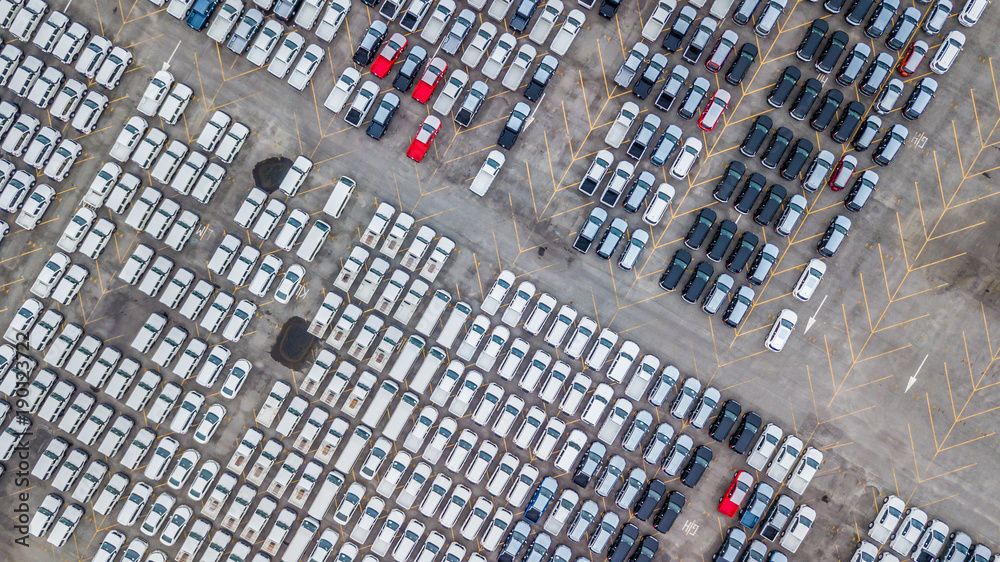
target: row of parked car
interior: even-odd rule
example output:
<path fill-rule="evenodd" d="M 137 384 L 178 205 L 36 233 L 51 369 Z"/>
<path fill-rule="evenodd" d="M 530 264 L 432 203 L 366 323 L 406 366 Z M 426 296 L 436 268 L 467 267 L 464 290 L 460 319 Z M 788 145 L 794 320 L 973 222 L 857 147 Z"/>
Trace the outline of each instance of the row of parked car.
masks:
<path fill-rule="evenodd" d="M 919 507 L 907 507 L 905 501 L 893 494 L 882 498 L 882 504 L 875 518 L 868 526 L 867 538 L 861 540 L 850 562 L 868 562 L 876 560 L 892 562 L 909 559 L 919 562 L 929 562 L 937 560 L 951 562 L 998 562 L 1000 554 L 994 555 L 987 546 L 981 543 L 975 544 L 969 535 L 957 529 L 949 534 L 950 528 L 946 523 L 938 519 L 929 520 L 927 513 Z M 879 550 L 888 542 L 888 548 L 879 555 Z"/>

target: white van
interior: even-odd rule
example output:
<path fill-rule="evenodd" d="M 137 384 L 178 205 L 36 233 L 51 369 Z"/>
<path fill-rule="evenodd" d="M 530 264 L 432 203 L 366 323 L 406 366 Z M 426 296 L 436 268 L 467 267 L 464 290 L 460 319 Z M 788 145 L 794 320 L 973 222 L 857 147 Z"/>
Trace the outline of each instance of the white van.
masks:
<path fill-rule="evenodd" d="M 426 341 L 422 338 L 412 334 L 406 341 L 395 362 L 387 375 L 396 381 L 403 382 L 405 378 L 420 352 L 426 346 Z"/>
<path fill-rule="evenodd" d="M 336 470 L 332 470 L 327 475 L 323 483 L 320 487 L 307 512 L 308 516 L 322 520 L 325 516 L 331 504 L 336 497 L 346 478 L 344 474 Z"/>
<path fill-rule="evenodd" d="M 389 359 L 395 352 L 404 335 L 403 330 L 397 326 L 391 324 L 384 332 L 381 340 L 369 360 L 368 366 L 376 372 L 381 373 Z"/>
<path fill-rule="evenodd" d="M 296 253 L 297 257 L 311 263 L 329 236 L 331 228 L 329 224 L 321 220 L 316 220 L 310 227 L 305 236 Z"/>
<path fill-rule="evenodd" d="M 293 536 L 283 554 L 282 558 L 282 562 L 297 562 L 302 558 L 306 548 L 308 547 L 319 527 L 319 520 L 310 516 L 306 516 Z"/>
<path fill-rule="evenodd" d="M 314 395 L 319 385 L 329 372 L 337 358 L 336 354 L 332 350 L 324 348 L 319 353 L 313 365 L 307 373 L 305 378 L 300 385 L 299 389 L 311 396 Z"/>
<path fill-rule="evenodd" d="M 471 306 L 467 303 L 463 301 L 459 301 L 452 311 L 441 332 L 435 341 L 446 349 L 450 349 L 453 345 L 455 340 L 461 331 L 472 312 Z"/>
<path fill-rule="evenodd" d="M 214 293 L 215 286 L 207 280 L 202 279 L 197 282 L 183 303 L 179 311 L 181 315 L 190 320 L 195 320 Z"/>
<path fill-rule="evenodd" d="M 340 396 L 344 391 L 356 372 L 356 367 L 351 363 L 347 361 L 342 361 L 338 367 L 323 393 L 320 400 L 331 407 L 335 405 Z"/>
<path fill-rule="evenodd" d="M 152 347 L 161 334 L 167 323 L 167 316 L 158 312 L 153 312 L 144 324 L 140 329 L 130 345 L 141 354 L 147 353 Z"/>
<path fill-rule="evenodd" d="M 419 401 L 419 397 L 412 392 L 405 392 L 392 413 L 385 427 L 382 432 L 381 436 L 391 441 L 395 442 L 402 430 L 411 424 L 411 416 Z"/>
<path fill-rule="evenodd" d="M 430 302 L 424 311 L 415 327 L 416 331 L 429 337 L 431 333 L 437 325 L 440 318 L 452 298 L 450 293 L 442 289 L 438 289 L 434 294 Z"/>
<path fill-rule="evenodd" d="M 138 231 L 144 230 L 152 214 L 157 206 L 163 198 L 162 192 L 154 187 L 146 187 L 140 195 L 138 200 L 134 203 L 129 213 L 126 218 L 125 223 Z"/>
<path fill-rule="evenodd" d="M 428 352 L 424 358 L 423 362 L 410 382 L 407 389 L 422 395 L 440 367 L 446 359 L 446 353 L 444 349 L 438 346 L 434 346 Z"/>
<path fill-rule="evenodd" d="M 378 388 L 372 400 L 368 405 L 364 414 L 361 419 L 362 424 L 372 427 L 377 427 L 388 408 L 392 400 L 399 391 L 399 385 L 394 382 L 389 380 L 384 380 Z"/>
<path fill-rule="evenodd" d="M 335 219 L 339 218 L 354 192 L 356 187 L 356 182 L 351 178 L 347 176 L 342 176 L 338 181 L 325 204 L 322 211 Z"/>
<path fill-rule="evenodd" d="M 368 445 L 372 436 L 372 429 L 364 425 L 359 425 L 355 429 L 334 466 L 335 470 L 346 474 L 351 471 L 359 455 L 368 449 Z"/>
<path fill-rule="evenodd" d="M 332 459 L 333 455 L 339 447 L 342 440 L 349 430 L 351 424 L 344 418 L 339 416 L 334 419 L 323 438 L 314 455 L 314 459 L 325 464 L 329 464 Z"/>
<path fill-rule="evenodd" d="M 291 401 L 282 416 L 275 430 L 279 435 L 286 436 L 291 434 L 300 420 L 309 402 L 305 399 L 299 396 L 295 396 Z"/>

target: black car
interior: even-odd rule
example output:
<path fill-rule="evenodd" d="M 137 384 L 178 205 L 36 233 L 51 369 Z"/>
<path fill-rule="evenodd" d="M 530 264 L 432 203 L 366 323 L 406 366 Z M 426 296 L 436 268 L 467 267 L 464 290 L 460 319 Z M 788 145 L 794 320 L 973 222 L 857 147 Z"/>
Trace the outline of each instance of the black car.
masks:
<path fill-rule="evenodd" d="M 893 159 L 905 142 L 908 136 L 908 129 L 901 124 L 895 124 L 885 134 L 873 153 L 872 158 L 875 164 L 882 166 L 886 166 L 890 164 Z"/>
<path fill-rule="evenodd" d="M 864 75 L 858 87 L 859 92 L 863 95 L 867 96 L 871 96 L 878 92 L 891 73 L 894 62 L 894 57 L 888 53 L 883 52 L 878 54 L 869 66 Z"/>
<path fill-rule="evenodd" d="M 694 488 L 708 467 L 713 457 L 713 453 L 708 446 L 702 445 L 695 449 L 691 458 L 681 474 L 681 482 L 686 486 L 690 488 Z"/>
<path fill-rule="evenodd" d="M 594 440 L 589 446 L 579 463 L 573 475 L 573 481 L 577 486 L 586 487 L 599 469 L 604 459 L 607 450 L 603 443 Z"/>
<path fill-rule="evenodd" d="M 844 99 L 842 92 L 833 88 L 825 93 L 818 107 L 813 114 L 810 121 L 810 125 L 814 130 L 822 132 L 828 128 L 836 113 Z"/>
<path fill-rule="evenodd" d="M 782 107 L 797 84 L 801 76 L 801 72 L 797 67 L 789 65 L 785 68 L 779 78 L 769 92 L 767 99 L 768 104 L 776 108 Z"/>
<path fill-rule="evenodd" d="M 614 17 L 620 5 L 621 0 L 603 0 L 598 12 L 600 16 L 610 20 Z"/>
<path fill-rule="evenodd" d="M 639 536 L 639 530 L 637 526 L 632 523 L 628 523 L 622 529 L 618 535 L 608 548 L 607 553 L 607 560 L 610 562 L 626 562 L 628 555 Z"/>
<path fill-rule="evenodd" d="M 539 0 L 521 0 L 509 21 L 509 26 L 519 33 L 523 32 L 538 6 Z"/>
<path fill-rule="evenodd" d="M 696 77 L 684 97 L 678 109 L 678 114 L 685 119 L 692 119 L 699 111 L 699 107 L 704 100 L 711 86 L 708 80 L 702 77 Z"/>
<path fill-rule="evenodd" d="M 686 502 L 685 496 L 680 491 L 672 491 L 667 494 L 665 503 L 661 508 L 654 519 L 654 526 L 658 532 L 665 533 L 669 531 L 674 522 L 681 512 Z"/>
<path fill-rule="evenodd" d="M 899 4 L 898 0 L 882 0 L 878 5 L 875 11 L 869 19 L 864 31 L 867 36 L 873 39 L 877 39 L 885 32 L 899 8 Z"/>
<path fill-rule="evenodd" d="M 706 252 L 709 259 L 715 262 L 720 262 L 725 255 L 732 241 L 736 237 L 737 227 L 735 222 L 726 218 L 719 225 L 708 247 Z"/>
<path fill-rule="evenodd" d="M 804 138 L 799 138 L 793 146 L 791 151 L 784 161 L 780 169 L 780 175 L 787 180 L 794 180 L 810 157 L 813 146 L 811 142 Z"/>
<path fill-rule="evenodd" d="M 903 117 L 910 120 L 914 120 L 920 117 L 934 97 L 938 86 L 937 81 L 930 77 L 925 77 L 920 80 L 907 100 L 901 112 Z"/>
<path fill-rule="evenodd" d="M 414 80 L 420 75 L 427 60 L 427 51 L 420 45 L 413 46 L 400 67 L 393 82 L 393 86 L 397 91 L 405 92 L 409 90 L 412 85 Z"/>
<path fill-rule="evenodd" d="M 633 513 L 640 521 L 647 521 L 653 514 L 659 502 L 666 493 L 666 486 L 664 482 L 654 477 L 646 486 L 633 508 Z"/>
<path fill-rule="evenodd" d="M 737 198 L 734 203 L 735 210 L 742 214 L 747 214 L 762 191 L 767 180 L 762 174 L 754 172 L 749 176 Z"/>
<path fill-rule="evenodd" d="M 524 126 L 527 118 L 530 113 L 530 106 L 523 102 L 517 102 L 511 112 L 497 141 L 497 145 L 508 150 L 512 148 Z"/>
<path fill-rule="evenodd" d="M 863 43 L 858 43 L 852 48 L 847 57 L 842 64 L 835 77 L 838 84 L 845 87 L 852 85 L 857 78 L 871 54 L 871 48 L 867 45 Z"/>
<path fill-rule="evenodd" d="M 846 21 L 851 25 L 856 26 L 861 25 L 874 4 L 874 0 L 854 0 L 845 17 Z"/>
<path fill-rule="evenodd" d="M 664 111 L 668 111 L 679 94 L 689 74 L 689 70 L 685 66 L 678 64 L 672 69 L 654 103 L 656 107 Z"/>
<path fill-rule="evenodd" d="M 855 150 L 860 152 L 868 149 L 880 131 L 882 123 L 881 119 L 877 116 L 873 115 L 869 115 L 856 133 L 852 141 L 852 145 Z"/>
<path fill-rule="evenodd" d="M 652 183 L 655 182 L 655 177 L 649 171 L 643 171 L 636 180 L 634 180 L 626 195 L 623 205 L 625 211 L 631 213 L 635 213 L 642 207 L 645 200 L 652 189 Z"/>
<path fill-rule="evenodd" d="M 830 73 L 836 65 L 838 61 L 845 51 L 849 37 L 843 30 L 837 30 L 831 35 L 815 65 L 816 70 L 822 73 Z"/>
<path fill-rule="evenodd" d="M 658 282 L 661 288 L 665 291 L 673 291 L 676 287 L 691 261 L 691 257 L 690 253 L 682 249 L 678 249 L 674 254 L 668 266 L 661 275 Z"/>
<path fill-rule="evenodd" d="M 744 43 L 738 52 L 736 58 L 730 66 L 725 77 L 726 81 L 732 85 L 740 85 L 749 69 L 754 62 L 759 52 L 755 45 L 748 43 Z"/>
<path fill-rule="evenodd" d="M 741 161 L 733 160 L 726 168 L 722 177 L 713 191 L 713 197 L 718 201 L 723 202 L 727 202 L 732 195 L 746 171 L 746 167 Z"/>
<path fill-rule="evenodd" d="M 792 118 L 800 121 L 805 119 L 818 96 L 822 88 L 822 84 L 816 78 L 810 78 L 802 86 L 789 112 Z"/>
<path fill-rule="evenodd" d="M 650 112 L 647 115 L 636 131 L 626 151 L 627 156 L 635 160 L 641 159 L 648 147 L 653 141 L 661 122 L 658 116 Z"/>
<path fill-rule="evenodd" d="M 632 89 L 632 93 L 640 99 L 646 99 L 651 92 L 654 85 L 660 78 L 665 70 L 668 61 L 666 57 L 660 53 L 655 53 L 646 65 L 639 77 L 639 79 Z"/>
<path fill-rule="evenodd" d="M 388 91 L 383 97 L 376 109 L 372 118 L 366 130 L 366 134 L 374 139 L 379 140 L 384 135 L 398 108 L 400 99 L 394 94 Z"/>
<path fill-rule="evenodd" d="M 752 411 L 745 414 L 734 434 L 730 437 L 729 446 L 732 451 L 740 455 L 744 454 L 756 438 L 757 433 L 762 425 L 762 420 L 758 413 Z"/>
<path fill-rule="evenodd" d="M 652 562 L 658 550 L 659 544 L 658 540 L 654 537 L 650 535 L 646 535 L 641 540 L 639 545 L 629 562 Z"/>
<path fill-rule="evenodd" d="M 823 5 L 824 9 L 828 12 L 832 14 L 838 14 L 842 10 L 844 5 L 846 4 L 846 0 L 826 0 Z"/>
<path fill-rule="evenodd" d="M 624 219 L 619 218 L 615 218 L 607 229 L 598 243 L 595 253 L 598 257 L 607 260 L 614 254 L 621 243 L 628 225 Z"/>
<path fill-rule="evenodd" d="M 740 146 L 740 150 L 743 155 L 749 157 L 755 156 L 757 152 L 765 141 L 773 123 L 772 119 L 766 115 L 759 115 L 754 119 L 748 132 Z"/>
<path fill-rule="evenodd" d="M 717 21 L 712 18 L 708 17 L 702 19 L 692 36 L 682 56 L 685 61 L 691 64 L 697 63 L 718 27 Z"/>
<path fill-rule="evenodd" d="M 684 239 L 684 244 L 689 248 L 693 250 L 698 249 L 707 237 L 717 217 L 716 213 L 711 209 L 704 207 L 696 216 Z"/>
<path fill-rule="evenodd" d="M 793 136 L 792 131 L 786 127 L 779 127 L 774 133 L 768 146 L 761 158 L 762 165 L 770 169 L 776 168 L 792 140 Z"/>
<path fill-rule="evenodd" d="M 712 265 L 707 262 L 703 261 L 698 263 L 692 272 L 682 292 L 682 299 L 690 304 L 696 303 L 701 297 L 707 287 L 714 272 Z"/>
<path fill-rule="evenodd" d="M 753 15 L 757 10 L 761 3 L 761 0 L 740 0 L 738 5 L 732 16 L 732 20 L 738 25 L 742 26 L 747 24 L 751 19 Z"/>
<path fill-rule="evenodd" d="M 824 19 L 817 19 L 812 22 L 803 37 L 796 52 L 796 55 L 801 61 L 808 62 L 812 60 L 821 45 L 826 34 L 829 30 L 829 25 Z"/>
<path fill-rule="evenodd" d="M 741 235 L 736 246 L 727 258 L 725 263 L 727 270 L 735 274 L 740 273 L 744 268 L 756 249 L 758 242 L 758 236 L 745 230 Z"/>
<path fill-rule="evenodd" d="M 590 248 L 607 219 L 607 212 L 602 208 L 598 207 L 594 207 L 591 211 L 585 223 L 581 228 L 573 245 L 574 249 L 582 253 L 586 253 Z"/>
<path fill-rule="evenodd" d="M 695 9 L 689 5 L 685 5 L 680 9 L 674 22 L 662 42 L 662 46 L 668 53 L 672 53 L 679 49 L 682 42 L 685 37 L 690 30 L 697 13 Z"/>
<path fill-rule="evenodd" d="M 712 423 L 709 429 L 710 436 L 716 441 L 721 443 L 725 440 L 736 423 L 742 410 L 741 405 L 736 400 L 730 399 L 723 403 L 721 409 Z"/>
<path fill-rule="evenodd" d="M 538 101 L 542 95 L 545 89 L 558 67 L 558 59 L 551 55 L 546 55 L 541 61 L 532 76 L 524 92 L 524 97 L 531 101 Z"/>
<path fill-rule="evenodd" d="M 362 66 L 366 66 L 372 62 L 372 60 L 386 39 L 387 31 L 387 27 L 385 23 L 379 20 L 375 20 L 366 31 L 358 47 L 355 51 L 352 59 L 354 63 Z"/>
<path fill-rule="evenodd" d="M 865 105 L 857 101 L 853 101 L 844 108 L 838 121 L 831 133 L 832 138 L 839 143 L 846 143 L 854 134 L 855 130 L 858 126 L 865 109 Z"/>
<path fill-rule="evenodd" d="M 763 199 L 754 212 L 753 219 L 755 223 L 761 226 L 765 226 L 770 223 L 781 208 L 782 203 L 787 195 L 787 191 L 782 185 L 773 184 L 768 189 Z"/>
<path fill-rule="evenodd" d="M 454 119 L 455 123 L 463 127 L 469 127 L 477 114 L 488 95 L 488 87 L 484 81 L 476 81 L 471 87 L 458 111 L 456 113 Z"/>

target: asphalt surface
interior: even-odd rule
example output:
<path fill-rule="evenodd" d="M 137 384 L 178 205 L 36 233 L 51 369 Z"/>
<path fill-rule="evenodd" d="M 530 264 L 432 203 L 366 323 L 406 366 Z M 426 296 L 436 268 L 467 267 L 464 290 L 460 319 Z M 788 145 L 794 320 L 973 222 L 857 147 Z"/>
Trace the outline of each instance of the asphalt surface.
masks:
<path fill-rule="evenodd" d="M 589 9 L 586 23 L 547 89 L 489 194 L 479 199 L 467 189 L 520 95 L 489 79 L 490 95 L 470 129 L 460 129 L 448 118 L 422 164 L 405 158 L 406 147 L 429 109 L 405 95 L 386 136 L 376 143 L 321 105 L 376 11 L 357 2 L 332 44 L 302 34 L 328 51 L 310 87 L 300 93 L 143 0 L 131 4 L 75 1 L 65 13 L 136 55 L 96 132 L 79 139 L 85 150 L 38 228 L 28 233 L 15 226 L 0 244 L 3 291 L 0 324 L 11 319 L 93 178 L 153 74 L 167 63 L 176 80 L 192 87 L 196 94 L 178 125 L 157 124 L 172 138 L 193 143 L 213 111 L 222 109 L 253 132 L 209 206 L 178 195 L 182 207 L 199 213 L 202 226 L 181 254 L 132 229 L 105 208 L 98 212 L 118 225 L 114 241 L 97 261 L 74 255 L 92 274 L 71 306 L 44 303 L 147 366 L 154 366 L 127 345 L 151 311 L 158 310 L 213 345 L 224 342 L 115 277 L 136 244 L 145 243 L 230 293 L 233 285 L 208 273 L 207 262 L 226 232 L 308 270 L 303 290 L 286 305 L 236 289 L 235 297 L 255 299 L 260 308 L 242 341 L 225 345 L 255 366 L 235 401 L 218 396 L 219 382 L 206 397 L 228 407 L 227 419 L 202 454 L 225 465 L 275 379 L 299 385 L 309 364 L 293 372 L 270 357 L 283 325 L 294 316 L 310 320 L 379 202 L 388 202 L 458 244 L 441 275 L 431 286 L 477 306 L 500 270 L 506 268 L 628 340 L 691 375 L 825 453 L 819 474 L 798 501 L 819 512 L 814 528 L 793 559 L 848 560 L 885 494 L 896 494 L 995 550 L 1000 514 L 984 493 L 997 488 L 996 386 L 992 334 L 1000 318 L 996 293 L 996 207 L 990 176 L 996 171 L 1000 109 L 989 31 L 998 18 L 991 8 L 968 34 L 968 43 L 921 119 L 906 122 L 896 110 L 882 117 L 884 126 L 903 122 L 911 138 L 889 168 L 879 169 L 879 190 L 854 222 L 849 239 L 829 264 L 824 282 L 809 303 L 798 302 L 789 294 L 830 218 L 842 213 L 843 192 L 808 193 L 808 214 L 787 240 L 743 217 L 737 225 L 780 247 L 782 256 L 738 331 L 657 287 L 656 280 L 683 237 L 695 213 L 706 206 L 735 221 L 738 213 L 713 199 L 710 191 L 733 158 L 797 193 L 799 188 L 736 151 L 753 117 L 762 113 L 838 156 L 848 149 L 765 103 L 767 92 L 785 65 L 795 64 L 807 78 L 816 72 L 792 54 L 809 22 L 820 17 L 879 52 L 887 49 L 814 2 L 793 3 L 766 39 L 727 20 L 722 27 L 757 45 L 761 54 L 738 91 L 697 63 L 690 70 L 734 94 L 723 120 L 711 133 L 653 106 L 653 96 L 642 102 L 610 81 L 654 8 L 652 2 L 625 3 L 610 23 Z M 637 166 L 677 189 L 667 217 L 655 228 L 616 208 L 608 213 L 649 231 L 653 242 L 632 272 L 571 248 L 576 232 L 596 201 L 576 189 L 623 102 L 630 100 L 704 141 L 706 150 L 686 181 L 677 182 L 644 160 Z M 317 163 L 300 192 L 286 203 L 332 223 L 334 234 L 311 264 L 236 227 L 232 217 L 251 186 L 253 166 L 267 158 L 301 155 Z M 745 460 L 649 404 L 635 404 L 714 449 L 716 458 L 694 491 L 658 472 L 669 488 L 685 491 L 688 503 L 673 530 L 658 536 L 661 551 L 671 560 L 708 560 L 733 522 L 716 512 L 717 501 Z M 59 550 L 31 536 L 28 547 L 7 549 L 28 560 L 88 560 L 107 532 L 122 526 L 86 507 L 86 515 L 69 543 Z M 0 532 L 6 545 L 24 533 L 16 527 L 21 493 L 32 513 L 53 486 L 30 477 L 22 483 L 10 461 L 0 487 L 11 508 L 0 510 Z M 795 310 L 800 322 L 782 354 L 765 351 L 762 341 L 782 308 Z M 356 179 L 359 188 L 339 220 L 329 220 L 320 210 L 342 174 Z M 35 459 L 58 429 L 36 418 L 28 448 Z M 529 462 L 529 452 L 484 431 L 482 435 Z M 604 558 L 561 536 L 553 540 L 590 559 Z M 63 125 L 22 99 L 20 108 L 61 129 Z M 560 418 L 594 438 L 597 430 L 579 422 L 579 414 Z M 905 96 L 929 70 L 926 61 L 906 82 Z M 99 393 L 98 400 L 135 417 L 122 402 Z M 536 349 L 548 347 L 518 328 L 511 331 Z M 934 52 L 942 36 L 916 32 Z M 62 65 L 33 46 L 20 46 L 51 64 Z M 642 460 L 614 445 L 611 449 L 639 467 Z M 551 461 L 534 461 L 544 475 L 556 475 Z M 433 519 L 426 526 L 465 543 Z M 870 150 L 859 156 L 859 169 L 872 168 Z M 872 104 L 851 86 L 844 97 Z M 190 433 L 178 437 L 182 450 L 194 446 Z M 387 93 L 392 75 L 381 80 L 367 73 Z M 124 168 L 154 184 L 137 165 Z M 561 487 L 573 487 L 567 474 L 558 476 Z M 477 428 L 466 414 L 458 427 Z M 636 522 L 644 534 L 654 532 L 649 523 Z M 154 428 L 160 437 L 169 433 L 166 423 Z M 521 393 L 530 408 L 541 400 Z M 953 15 L 944 32 L 960 28 Z M 679 52 L 668 56 L 671 67 L 681 61 Z M 590 486 L 580 499 L 598 499 Z M 422 307 L 404 330 L 411 334 Z M 118 472 L 121 453 L 108 463 Z M 486 489 L 468 484 L 476 498 Z M 600 500 L 603 509 L 627 512 Z M 151 547 L 176 554 L 154 540 Z M 498 380 L 509 393 L 517 386 Z M 409 44 L 425 44 L 413 33 Z"/>

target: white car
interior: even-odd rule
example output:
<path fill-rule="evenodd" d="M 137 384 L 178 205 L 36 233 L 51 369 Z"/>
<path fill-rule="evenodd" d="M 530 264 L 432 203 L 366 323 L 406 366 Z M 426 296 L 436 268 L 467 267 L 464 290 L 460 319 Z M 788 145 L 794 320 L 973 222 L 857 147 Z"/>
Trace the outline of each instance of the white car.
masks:
<path fill-rule="evenodd" d="M 552 454 L 565 431 L 567 425 L 563 421 L 555 417 L 549 419 L 538 440 L 534 445 L 532 449 L 534 456 L 544 461 L 548 459 Z"/>
<path fill-rule="evenodd" d="M 483 22 L 475 32 L 472 40 L 466 48 L 461 58 L 461 63 L 472 69 L 476 67 L 482 59 L 488 46 L 496 35 L 497 31 L 496 26 L 489 22 Z"/>
<path fill-rule="evenodd" d="M 295 59 L 305 43 L 305 39 L 298 32 L 291 32 L 283 38 L 275 53 L 268 67 L 268 72 L 274 76 L 283 79 L 288 72 L 292 65 L 292 61 Z"/>
<path fill-rule="evenodd" d="M 441 525 L 447 529 L 452 529 L 456 524 L 461 514 L 471 498 L 472 491 L 464 485 L 459 484 L 453 491 L 439 518 Z"/>
<path fill-rule="evenodd" d="M 581 418 L 583 422 L 594 427 L 603 417 L 604 413 L 611 401 L 614 395 L 614 389 L 609 385 L 602 382 L 597 387 L 591 396 L 584 410 Z"/>
<path fill-rule="evenodd" d="M 456 353 L 459 358 L 465 361 L 471 361 L 479 345 L 482 341 L 490 325 L 489 319 L 483 315 L 478 315 L 473 321 L 468 330 Z"/>
<path fill-rule="evenodd" d="M 803 271 L 792 292 L 793 296 L 802 301 L 808 301 L 812 296 L 822 281 L 826 268 L 825 264 L 822 260 L 813 258 L 807 263 Z"/>
<path fill-rule="evenodd" d="M 109 104 L 109 99 L 104 94 L 94 91 L 88 91 L 84 96 L 78 107 L 76 113 L 71 122 L 71 126 L 76 130 L 84 134 L 88 134 L 94 131 L 101 116 Z"/>
<path fill-rule="evenodd" d="M 341 111 L 356 87 L 360 78 L 360 73 L 352 67 L 347 67 L 338 78 L 333 88 L 324 101 L 324 106 L 335 114 Z"/>
<path fill-rule="evenodd" d="M 317 37 L 325 41 L 330 42 L 336 37 L 340 27 L 351 9 L 352 5 L 350 0 L 331 0 L 316 27 L 315 33 Z"/>
<path fill-rule="evenodd" d="M 27 197 L 24 203 L 21 211 L 16 220 L 16 224 L 27 230 L 32 230 L 40 223 L 56 194 L 55 190 L 51 186 L 44 184 L 37 184 L 32 192 Z"/>
<path fill-rule="evenodd" d="M 148 484 L 144 482 L 139 482 L 134 485 L 117 517 L 118 523 L 127 527 L 133 525 L 137 520 L 141 511 L 143 510 L 153 491 L 152 487 Z"/>
<path fill-rule="evenodd" d="M 478 435 L 473 431 L 466 429 L 461 432 L 455 445 L 452 449 L 444 466 L 449 470 L 456 473 L 460 472 L 478 440 Z"/>
<path fill-rule="evenodd" d="M 265 22 L 246 55 L 247 60 L 256 66 L 260 67 L 269 62 L 272 53 L 284 33 L 284 28 L 281 23 L 274 19 L 268 19 Z"/>
<path fill-rule="evenodd" d="M 256 312 L 257 308 L 256 304 L 248 300 L 244 299 L 238 303 L 233 313 L 222 332 L 222 336 L 226 339 L 235 343 L 239 341 L 243 335 L 250 321 Z"/>
<path fill-rule="evenodd" d="M 283 304 L 288 302 L 291 298 L 297 294 L 303 278 L 305 274 L 305 270 L 300 264 L 292 264 L 284 273 L 275 291 L 275 301 Z"/>
<path fill-rule="evenodd" d="M 560 403 L 559 408 L 562 412 L 570 416 L 574 416 L 585 395 L 589 390 L 593 380 L 588 376 L 582 373 L 576 373 L 570 384 L 569 388 Z"/>
<path fill-rule="evenodd" d="M 128 51 L 118 46 L 114 46 L 109 53 L 107 57 L 100 66 L 94 78 L 97 83 L 108 90 L 112 90 L 118 86 L 123 75 L 126 69 L 131 63 L 133 59 L 133 55 Z"/>
<path fill-rule="evenodd" d="M 288 80 L 289 85 L 300 91 L 310 84 L 312 78 L 321 63 L 325 57 L 325 50 L 317 44 L 310 44 L 305 50 L 302 56 L 296 64 Z"/>
<path fill-rule="evenodd" d="M 776 318 L 772 327 L 765 341 L 766 348 L 777 353 L 781 351 L 791 335 L 797 321 L 797 316 L 793 310 L 787 308 L 782 310 Z"/>
<path fill-rule="evenodd" d="M 448 77 L 443 86 L 441 92 L 436 99 L 432 109 L 436 112 L 442 115 L 446 115 L 450 114 L 453 107 L 468 81 L 468 74 L 459 69 L 454 69 Z"/>
<path fill-rule="evenodd" d="M 702 141 L 694 137 L 688 137 L 684 143 L 669 171 L 670 175 L 677 180 L 685 179 L 697 161 L 699 157 L 703 147 Z"/>
<path fill-rule="evenodd" d="M 598 326 L 595 320 L 585 316 L 581 318 L 577 325 L 576 329 L 569 341 L 564 347 L 564 351 L 568 357 L 575 359 L 579 359 Z"/>
<path fill-rule="evenodd" d="M 137 107 L 137 111 L 142 114 L 148 116 L 155 116 L 159 108 L 174 82 L 174 77 L 168 70 L 160 70 L 155 73 L 147 86 L 138 103 Z"/>
<path fill-rule="evenodd" d="M 460 533 L 463 538 L 470 541 L 475 540 L 478 536 L 480 531 L 492 512 L 494 507 L 493 502 L 484 496 L 479 496 L 472 505 L 470 512 L 463 523 Z"/>
<path fill-rule="evenodd" d="M 794 465 L 797 458 L 802 450 L 803 444 L 802 440 L 793 435 L 787 435 L 778 448 L 778 454 L 767 465 L 767 476 L 779 483 L 783 482 L 785 478 Z"/>
<path fill-rule="evenodd" d="M 642 29 L 642 37 L 649 41 L 656 41 L 662 32 L 666 22 L 675 9 L 677 4 L 675 0 L 659 0 L 656 7 L 650 15 Z"/>
<path fill-rule="evenodd" d="M 64 546 L 72 535 L 79 523 L 85 513 L 83 508 L 77 504 L 71 504 L 66 506 L 61 515 L 56 521 L 47 540 L 48 543 L 58 548 Z"/>
<path fill-rule="evenodd" d="M 403 530 L 401 537 L 393 550 L 392 555 L 393 560 L 398 561 L 404 561 L 408 560 L 413 550 L 423 535 L 426 526 L 418 520 L 411 518 Z M 338 555 L 338 560 L 345 559 Z"/>
<path fill-rule="evenodd" d="M 190 87 L 182 83 L 175 83 L 158 110 L 157 115 L 165 122 L 171 125 L 176 124 L 193 97 L 194 93 Z"/>

